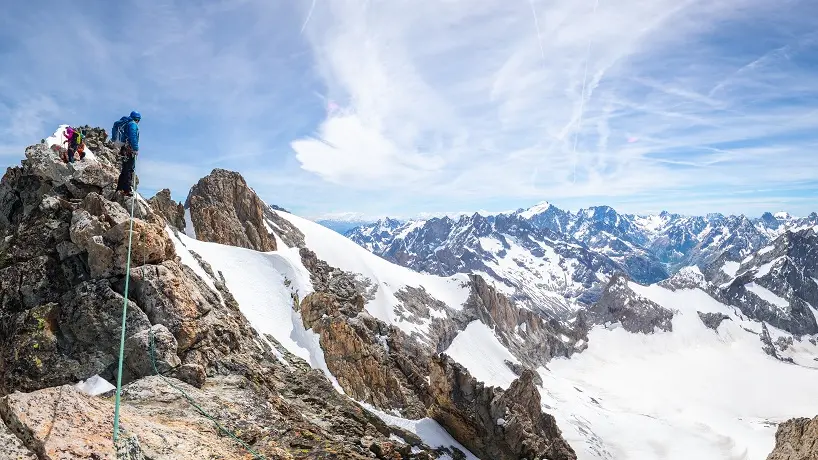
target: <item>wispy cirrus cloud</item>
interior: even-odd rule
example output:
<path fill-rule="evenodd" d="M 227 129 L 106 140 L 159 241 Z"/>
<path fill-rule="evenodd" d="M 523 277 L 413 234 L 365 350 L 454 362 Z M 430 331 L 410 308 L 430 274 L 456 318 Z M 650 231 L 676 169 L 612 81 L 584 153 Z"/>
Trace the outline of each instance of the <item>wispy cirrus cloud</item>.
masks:
<path fill-rule="evenodd" d="M 444 201 L 479 203 L 503 197 L 520 202 L 547 198 L 572 204 L 628 200 L 632 196 L 650 196 L 672 210 L 676 204 L 690 210 L 692 202 L 679 202 L 679 195 L 707 188 L 726 195 L 742 189 L 816 182 L 818 175 L 813 159 L 818 91 L 814 65 L 816 20 L 804 21 L 804 15 L 818 8 L 804 1 L 775 5 L 755 0 L 707 1 L 602 2 L 594 13 L 595 2 L 563 1 L 551 2 L 443 2 L 333 3 L 313 13 L 308 36 L 329 93 L 344 106 L 343 114 L 327 116 L 314 136 L 292 143 L 302 167 L 333 183 L 381 193 L 442 196 Z M 740 202 L 729 202 L 730 210 L 741 209 Z M 757 33 L 758 40 L 747 40 L 748 32 Z M 692 208 L 702 209 L 709 204 L 703 201 Z M 583 81 L 587 55 L 588 79 Z"/>
<path fill-rule="evenodd" d="M 796 214 L 811 211 L 818 196 L 818 169 L 813 158 L 818 139 L 818 68 L 818 6 L 807 0 L 641 1 L 551 0 L 395 0 L 386 2 L 221 0 L 199 4 L 174 0 L 116 2 L 87 8 L 64 8 L 64 2 L 50 0 L 36 4 L 10 3 L 0 19 L 0 65 L 5 71 L 0 76 L 0 154 L 22 156 L 23 147 L 48 136 L 59 123 L 108 125 L 133 108 L 143 111 L 143 160 L 136 166 L 147 188 L 169 188 L 182 200 L 195 179 L 216 167 L 238 170 L 269 201 L 311 216 L 349 211 L 366 215 L 445 213 L 452 209 L 513 209 L 545 199 L 569 209 L 605 203 L 630 211 L 660 208 L 683 212 L 755 212 L 758 206 L 778 206 Z"/>

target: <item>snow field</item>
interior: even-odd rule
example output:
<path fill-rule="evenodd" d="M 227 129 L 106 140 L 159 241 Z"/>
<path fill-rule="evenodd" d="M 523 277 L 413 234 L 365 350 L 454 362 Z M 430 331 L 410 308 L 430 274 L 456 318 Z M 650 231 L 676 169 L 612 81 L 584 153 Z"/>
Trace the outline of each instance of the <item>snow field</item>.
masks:
<path fill-rule="evenodd" d="M 743 320 L 733 309 L 716 301 L 699 289 L 671 291 L 655 285 L 646 287 L 631 283 L 637 293 L 675 311 L 672 331 L 648 335 L 628 333 L 621 328 L 610 330 L 596 326 L 589 335 L 589 349 L 569 359 L 557 359 L 538 371 L 545 381 L 541 391 L 544 409 L 556 417 L 565 437 L 583 460 L 596 459 L 731 459 L 764 460 L 774 446 L 775 423 L 797 416 L 814 416 L 818 411 L 818 370 L 783 363 L 763 353 L 759 340 L 760 324 Z M 723 313 L 731 317 L 720 325 L 718 333 L 704 326 L 695 311 Z M 804 341 L 793 353 L 814 355 L 814 346 Z"/>
<path fill-rule="evenodd" d="M 789 301 L 781 297 L 764 287 L 753 282 L 745 284 L 745 287 L 760 298 L 781 309 L 787 309 L 789 306 Z"/>
<path fill-rule="evenodd" d="M 517 377 L 505 363 L 505 359 L 517 364 L 521 362 L 501 344 L 490 328 L 479 320 L 473 320 L 466 328 L 458 334 L 445 352 L 470 372 L 472 376 L 490 386 L 495 386 L 507 389 Z"/>
<path fill-rule="evenodd" d="M 735 277 L 737 274 L 741 264 L 738 262 L 733 261 L 729 261 L 724 263 L 722 267 L 723 272 L 731 277 Z"/>
<path fill-rule="evenodd" d="M 520 216 L 525 219 L 529 219 L 538 214 L 542 213 L 546 211 L 551 207 L 550 203 L 544 201 L 539 203 L 520 213 Z"/>

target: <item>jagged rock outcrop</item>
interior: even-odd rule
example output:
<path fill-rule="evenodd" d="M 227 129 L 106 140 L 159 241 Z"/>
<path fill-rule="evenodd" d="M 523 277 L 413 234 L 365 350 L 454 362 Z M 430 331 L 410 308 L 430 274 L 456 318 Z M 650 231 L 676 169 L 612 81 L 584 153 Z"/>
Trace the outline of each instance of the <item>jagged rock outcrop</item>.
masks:
<path fill-rule="evenodd" d="M 429 410 L 431 416 L 445 427 L 470 450 L 481 458 L 497 460 L 539 459 L 566 460 L 577 458 L 575 452 L 564 440 L 553 416 L 541 412 L 539 393 L 534 385 L 533 372 L 527 369 L 506 391 L 495 387 L 487 387 L 475 379 L 461 366 L 444 354 L 432 358 L 430 381 L 431 406 Z"/>
<path fill-rule="evenodd" d="M 627 332 L 650 334 L 657 330 L 672 331 L 672 324 L 673 312 L 638 294 L 631 289 L 625 276 L 619 275 L 612 278 L 606 287 L 601 298 L 587 313 L 593 323 L 602 324 L 619 322 Z"/>
<path fill-rule="evenodd" d="M 480 276 L 475 274 L 469 275 L 471 293 L 462 310 L 454 315 L 461 330 L 473 320 L 479 320 L 493 329 L 501 342 L 516 356 L 520 358 L 529 368 L 536 368 L 547 363 L 554 357 L 568 357 L 576 351 L 575 345 L 584 338 L 584 331 L 580 328 L 567 328 L 563 323 L 552 318 L 547 318 L 533 311 L 516 306 L 504 295 L 500 293 Z"/>
<path fill-rule="evenodd" d="M 794 418 L 782 423 L 778 425 L 775 437 L 775 446 L 773 450 L 767 458 L 767 460 L 818 460 L 818 416 L 812 419 L 806 418 Z"/>
<path fill-rule="evenodd" d="M 766 323 L 762 322 L 762 329 L 759 335 L 763 351 L 770 356 L 781 361 L 793 363 L 793 359 L 788 357 L 783 357 L 779 354 L 775 344 L 772 339 L 767 326 Z M 792 344 L 791 337 L 789 343 L 785 342 L 781 343 L 781 351 L 785 350 L 787 346 Z"/>
<path fill-rule="evenodd" d="M 517 369 L 521 377 L 505 393 L 497 388 L 486 389 L 480 397 L 472 388 L 484 388 L 462 368 L 445 358 L 445 362 L 435 358 L 430 350 L 448 347 L 452 340 L 470 321 L 481 319 L 510 336 L 523 325 L 531 325 L 530 333 L 538 339 L 553 333 L 551 326 L 532 312 L 517 309 L 479 277 L 472 278 L 472 295 L 460 311 L 454 311 L 422 289 L 405 287 L 396 295 L 404 304 L 396 306 L 396 312 L 406 314 L 408 319 L 444 315 L 433 319 L 430 336 L 411 336 L 374 318 L 364 311 L 365 302 L 373 293 L 366 281 L 328 265 L 307 249 L 301 249 L 302 260 L 310 272 L 315 291 L 300 302 L 300 312 L 305 326 L 320 334 L 320 342 L 328 367 L 346 393 L 386 410 L 399 410 L 405 417 L 418 418 L 428 414 L 442 424 L 456 439 L 482 458 L 500 459 L 539 458 L 565 459 L 576 458 L 570 447 L 562 438 L 553 417 L 541 414 L 539 394 L 534 385 L 537 376 L 531 370 L 521 366 Z M 558 347 L 547 340 L 528 349 L 517 342 L 515 350 L 528 350 L 532 362 L 546 362 Z M 496 420 L 503 417 L 503 427 L 495 426 Z M 480 414 L 499 414 L 491 420 Z M 532 357 L 537 351 L 544 356 Z"/>
<path fill-rule="evenodd" d="M 405 354 L 412 348 L 394 348 L 389 344 L 397 341 L 404 343 L 408 342 L 401 331 L 377 320 L 364 311 L 365 298 L 358 289 L 366 285 L 350 274 L 329 266 L 308 249 L 301 249 L 302 259 L 310 271 L 315 291 L 301 301 L 300 310 L 305 329 L 311 328 L 320 335 L 320 343 L 328 368 L 336 378 L 344 391 L 356 398 L 382 408 L 395 408 L 411 418 L 422 418 L 425 411 L 419 393 L 402 369 L 396 364 L 396 359 L 414 363 L 415 368 L 424 364 L 424 352 L 410 357 Z"/>
<path fill-rule="evenodd" d="M 768 245 L 738 262 L 724 256 L 705 271 L 712 281 L 719 284 L 710 291 L 712 295 L 727 304 L 737 307 L 745 316 L 786 331 L 798 337 L 818 333 L 818 324 L 812 310 L 818 307 L 818 236 L 813 228 L 794 231 L 786 231 Z"/>
<path fill-rule="evenodd" d="M 172 200 L 170 190 L 166 188 L 158 192 L 155 196 L 148 200 L 148 202 L 153 210 L 163 217 L 169 225 L 179 231 L 184 231 L 185 227 L 185 210 L 183 205 Z"/>
<path fill-rule="evenodd" d="M 272 205 L 264 209 L 264 215 L 273 232 L 278 236 L 282 243 L 288 247 L 305 248 L 305 236 L 299 229 L 288 220 L 280 216 L 277 211 L 286 212 L 286 210 L 274 205 Z"/>
<path fill-rule="evenodd" d="M 706 291 L 710 290 L 706 277 L 697 266 L 688 266 L 690 267 L 685 267 L 671 277 L 660 282 L 658 285 L 670 290 L 675 291 L 681 289 L 702 289 Z"/>
<path fill-rule="evenodd" d="M 726 320 L 730 320 L 730 317 L 722 313 L 713 312 L 705 313 L 697 311 L 697 313 L 700 318 L 705 325 L 707 327 L 715 331 L 717 331 L 722 322 Z"/>
<path fill-rule="evenodd" d="M 266 205 L 247 184 L 242 176 L 238 173 L 217 168 L 192 187 L 185 204 L 185 208 L 189 208 L 194 229 L 198 240 L 213 242 L 264 251 L 276 250 L 276 241 L 266 223 L 265 214 Z"/>

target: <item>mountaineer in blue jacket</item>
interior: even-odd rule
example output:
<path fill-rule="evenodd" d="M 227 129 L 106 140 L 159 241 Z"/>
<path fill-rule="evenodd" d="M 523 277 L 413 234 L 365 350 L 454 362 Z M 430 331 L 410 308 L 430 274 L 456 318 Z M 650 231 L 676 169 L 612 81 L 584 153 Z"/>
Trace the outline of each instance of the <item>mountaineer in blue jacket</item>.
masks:
<path fill-rule="evenodd" d="M 132 196 L 132 184 L 136 157 L 139 152 L 139 133 L 138 124 L 141 119 L 141 114 L 136 111 L 132 111 L 125 127 L 125 142 L 120 151 L 120 155 L 124 158 L 117 185 L 117 192 L 123 193 L 126 196 Z"/>

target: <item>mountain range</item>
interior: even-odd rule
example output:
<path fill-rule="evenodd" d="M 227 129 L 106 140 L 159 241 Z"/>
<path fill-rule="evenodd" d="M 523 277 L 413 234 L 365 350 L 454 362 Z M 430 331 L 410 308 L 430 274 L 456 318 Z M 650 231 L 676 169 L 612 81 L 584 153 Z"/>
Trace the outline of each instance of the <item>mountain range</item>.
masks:
<path fill-rule="evenodd" d="M 21 165 L 8 168 L 0 183 L 0 454 L 13 459 L 264 459 L 516 460 L 741 459 L 802 460 L 816 455 L 818 412 L 818 236 L 813 217 L 737 217 L 627 216 L 603 206 L 571 214 L 546 204 L 510 213 L 410 222 L 387 220 L 355 231 L 367 240 L 358 242 L 261 199 L 238 172 L 216 169 L 192 185 L 184 202 L 175 202 L 166 188 L 150 198 L 116 194 L 117 155 L 102 129 L 86 127 L 87 158 L 70 166 L 58 159 L 63 127 L 51 137 L 26 149 Z M 121 439 L 110 439 L 120 347 L 122 351 Z"/>
<path fill-rule="evenodd" d="M 346 231 L 345 235 L 360 245 L 385 259 L 421 272 L 440 275 L 459 273 L 478 273 L 489 279 L 514 300 L 534 309 L 561 317 L 597 300 L 604 285 L 617 273 L 624 273 L 637 282 L 648 284 L 666 279 L 683 267 L 694 265 L 703 269 L 719 257 L 737 261 L 766 245 L 786 230 L 818 226 L 817 213 L 799 219 L 784 213 L 765 213 L 758 218 L 717 214 L 702 216 L 686 216 L 664 212 L 654 215 L 621 214 L 609 206 L 592 207 L 573 213 L 544 202 L 527 209 L 485 216 L 478 213 L 454 219 L 448 217 L 406 221 L 387 218 Z"/>

